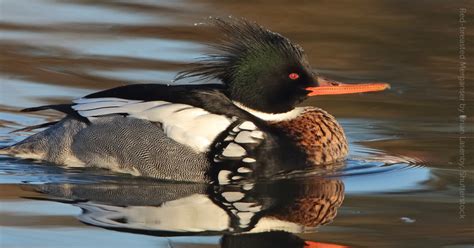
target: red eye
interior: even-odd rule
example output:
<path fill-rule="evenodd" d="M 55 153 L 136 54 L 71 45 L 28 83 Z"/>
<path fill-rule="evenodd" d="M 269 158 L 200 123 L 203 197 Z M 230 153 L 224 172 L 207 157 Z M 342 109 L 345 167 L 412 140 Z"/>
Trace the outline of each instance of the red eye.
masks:
<path fill-rule="evenodd" d="M 296 73 L 291 73 L 290 75 L 289 73 L 289 78 L 293 80 L 295 80 L 299 78 L 299 75 Z"/>

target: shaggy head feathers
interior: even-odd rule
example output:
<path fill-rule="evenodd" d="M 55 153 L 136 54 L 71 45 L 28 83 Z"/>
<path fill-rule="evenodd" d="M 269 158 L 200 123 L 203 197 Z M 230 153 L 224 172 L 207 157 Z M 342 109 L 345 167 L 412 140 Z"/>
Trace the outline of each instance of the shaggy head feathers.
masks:
<path fill-rule="evenodd" d="M 193 68 L 179 73 L 176 80 L 191 77 L 197 77 L 197 79 L 219 79 L 226 87 L 227 95 L 233 100 L 260 111 L 275 113 L 289 110 L 304 98 L 306 94 L 303 87 L 315 83 L 313 73 L 305 57 L 303 49 L 286 38 L 259 25 L 242 19 L 219 19 L 215 18 L 210 20 L 224 36 L 219 43 L 211 45 L 215 52 L 200 58 Z M 297 80 L 289 75 L 293 75 L 298 74 Z"/>

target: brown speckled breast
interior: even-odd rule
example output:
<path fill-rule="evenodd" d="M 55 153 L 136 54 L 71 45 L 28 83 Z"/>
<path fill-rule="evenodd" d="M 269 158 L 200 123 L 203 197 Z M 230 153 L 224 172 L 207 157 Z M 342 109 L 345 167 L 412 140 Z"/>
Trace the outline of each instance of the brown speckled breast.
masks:
<path fill-rule="evenodd" d="M 326 224 L 332 221 L 336 217 L 338 209 L 341 206 L 344 199 L 344 185 L 341 180 L 329 179 L 318 179 L 309 184 L 302 186 L 300 196 L 295 198 L 286 205 L 276 209 L 274 213 L 270 214 L 278 219 L 300 224 L 309 227 L 313 227 Z"/>
<path fill-rule="evenodd" d="M 270 125 L 274 126 L 282 130 L 287 135 L 294 140 L 301 149 L 303 149 L 308 156 L 308 162 L 317 165 L 327 164 L 339 161 L 345 158 L 348 152 L 348 147 L 344 131 L 335 118 L 322 109 L 312 107 L 308 107 L 305 111 L 295 118 L 288 120 L 270 123 Z"/>

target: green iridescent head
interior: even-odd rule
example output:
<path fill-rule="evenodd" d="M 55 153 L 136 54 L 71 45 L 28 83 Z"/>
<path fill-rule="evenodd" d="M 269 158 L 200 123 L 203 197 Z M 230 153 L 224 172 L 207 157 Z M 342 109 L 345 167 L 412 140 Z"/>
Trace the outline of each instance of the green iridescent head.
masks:
<path fill-rule="evenodd" d="M 306 87 L 317 85 L 314 75 L 307 61 L 302 48 L 281 35 L 266 29 L 259 25 L 242 19 L 211 19 L 213 23 L 224 36 L 220 43 L 211 45 L 217 51 L 202 58 L 189 70 L 181 72 L 177 78 L 196 77 L 203 79 L 219 79 L 226 87 L 226 93 L 230 99 L 260 111 L 270 113 L 279 113 L 288 111 L 307 97 Z"/>

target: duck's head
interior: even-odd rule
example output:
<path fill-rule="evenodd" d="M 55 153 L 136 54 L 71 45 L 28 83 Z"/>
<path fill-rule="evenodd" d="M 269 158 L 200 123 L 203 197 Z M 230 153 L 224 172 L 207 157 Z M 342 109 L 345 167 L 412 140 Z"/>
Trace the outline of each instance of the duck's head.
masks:
<path fill-rule="evenodd" d="M 224 35 L 221 43 L 212 45 L 217 51 L 204 57 L 192 68 L 179 74 L 177 78 L 192 77 L 198 77 L 204 79 L 214 78 L 221 80 L 226 87 L 226 93 L 230 99 L 245 107 L 265 113 L 283 113 L 291 110 L 299 103 L 310 96 L 356 93 L 383 90 L 387 88 L 388 84 L 380 83 L 346 84 L 323 78 L 313 70 L 307 60 L 303 50 L 299 45 L 293 43 L 287 38 L 279 34 L 266 29 L 258 24 L 239 19 L 212 19 L 212 21 Z"/>

